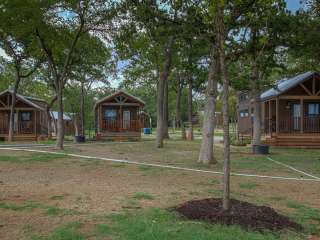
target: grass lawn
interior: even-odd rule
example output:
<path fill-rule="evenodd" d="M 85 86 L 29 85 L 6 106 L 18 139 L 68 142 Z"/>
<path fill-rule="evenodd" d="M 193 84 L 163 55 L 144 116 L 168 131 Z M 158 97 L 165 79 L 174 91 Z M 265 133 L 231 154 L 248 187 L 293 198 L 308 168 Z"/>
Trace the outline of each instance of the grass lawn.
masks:
<path fill-rule="evenodd" d="M 212 197 L 222 197 L 222 176 L 213 174 L 163 169 L 154 167 L 124 164 L 39 153 L 19 152 L 0 150 L 0 239 L 54 240 L 105 239 L 135 240 L 146 239 L 200 239 L 308 239 L 311 235 L 315 240 L 320 234 L 320 182 L 290 181 L 233 176 L 231 187 L 233 198 L 275 208 L 278 212 L 287 215 L 304 226 L 305 230 L 301 233 L 286 231 L 275 233 L 246 231 L 237 226 L 210 225 L 205 223 L 189 221 L 170 211 L 171 207 L 188 200 Z M 211 166 L 201 166 L 196 162 L 200 144 L 199 139 L 192 142 L 176 140 L 167 140 L 164 149 L 155 149 L 152 141 L 125 143 L 108 142 L 95 144 L 67 146 L 64 152 L 104 157 L 218 171 L 222 171 L 222 147 L 218 144 L 215 148 L 218 164 Z M 268 160 L 263 156 L 254 156 L 250 154 L 250 149 L 245 147 L 232 147 L 232 172 L 260 174 L 274 176 L 300 177 L 302 175 Z M 320 150 L 271 149 L 271 158 L 320 177 Z M 51 152 L 55 149 L 48 148 Z"/>

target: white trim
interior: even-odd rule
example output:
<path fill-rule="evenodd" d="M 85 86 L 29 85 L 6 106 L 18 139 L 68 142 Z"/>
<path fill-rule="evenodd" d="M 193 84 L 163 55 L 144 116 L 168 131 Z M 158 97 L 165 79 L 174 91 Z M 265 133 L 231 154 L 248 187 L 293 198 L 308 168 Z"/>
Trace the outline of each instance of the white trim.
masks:
<path fill-rule="evenodd" d="M 87 159 L 103 160 L 104 161 L 122 163 L 126 164 L 141 165 L 146 166 L 163 168 L 170 169 L 186 171 L 195 172 L 214 174 L 219 175 L 223 175 L 224 173 L 223 172 L 204 170 L 173 166 L 167 165 L 155 164 L 133 161 L 119 159 L 115 159 L 99 157 L 89 156 L 85 155 L 71 154 L 60 152 L 56 152 L 41 150 L 30 149 L 12 148 L 0 148 L 0 150 L 21 151 L 32 152 L 45 153 L 50 154 L 61 155 L 73 157 Z M 316 182 L 320 182 L 320 179 L 300 178 L 286 177 L 278 176 L 258 175 L 254 174 L 236 173 L 232 173 L 229 175 L 234 176 L 250 177 L 257 178 L 263 178 L 281 180 L 307 181 Z"/>
<path fill-rule="evenodd" d="M 110 98 L 112 98 L 119 94 L 123 94 L 129 96 L 131 98 L 132 98 L 141 103 L 144 105 L 145 105 L 145 102 L 141 100 L 141 99 L 130 94 L 122 90 L 120 90 L 116 92 L 99 100 L 96 102 L 94 108 L 96 108 L 98 104 L 99 104 Z"/>
<path fill-rule="evenodd" d="M 297 169 L 291 166 L 280 162 L 273 159 L 269 157 L 267 157 L 267 159 L 277 164 L 281 165 L 290 169 L 294 171 L 305 175 L 309 177 L 311 177 L 315 179 L 320 180 L 320 178 L 305 172 Z"/>

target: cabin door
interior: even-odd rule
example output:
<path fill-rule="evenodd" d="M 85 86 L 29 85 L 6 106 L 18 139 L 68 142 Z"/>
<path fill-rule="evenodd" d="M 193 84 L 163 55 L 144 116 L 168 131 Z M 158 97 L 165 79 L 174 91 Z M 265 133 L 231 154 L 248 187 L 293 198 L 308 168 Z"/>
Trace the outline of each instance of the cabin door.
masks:
<path fill-rule="evenodd" d="M 297 131 L 300 130 L 300 122 L 301 112 L 301 108 L 299 103 L 295 103 L 293 104 L 292 105 L 292 109 L 293 125 L 293 130 Z"/>
<path fill-rule="evenodd" d="M 124 111 L 123 112 L 123 129 L 129 129 L 130 127 L 130 119 L 131 121 L 130 111 L 126 110 Z"/>

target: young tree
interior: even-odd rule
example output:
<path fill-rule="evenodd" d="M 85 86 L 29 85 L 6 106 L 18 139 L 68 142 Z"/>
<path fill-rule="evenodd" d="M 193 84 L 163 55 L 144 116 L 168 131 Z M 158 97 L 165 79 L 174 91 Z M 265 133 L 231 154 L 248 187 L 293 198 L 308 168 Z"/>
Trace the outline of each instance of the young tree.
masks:
<path fill-rule="evenodd" d="M 223 116 L 224 148 L 223 156 L 224 160 L 224 178 L 223 205 L 223 210 L 230 210 L 230 144 L 229 121 L 229 108 L 228 104 L 229 94 L 229 74 L 227 59 L 233 59 L 231 50 L 229 49 L 227 44 L 231 42 L 231 43 L 239 37 L 238 31 L 234 31 L 240 26 L 241 30 L 241 22 L 243 14 L 249 11 L 256 2 L 253 0 L 243 0 L 238 2 L 224 1 L 210 2 L 209 7 L 210 11 L 210 15 L 214 23 L 214 30 L 216 35 L 214 43 L 218 52 L 218 58 L 221 76 L 223 90 L 222 91 Z"/>

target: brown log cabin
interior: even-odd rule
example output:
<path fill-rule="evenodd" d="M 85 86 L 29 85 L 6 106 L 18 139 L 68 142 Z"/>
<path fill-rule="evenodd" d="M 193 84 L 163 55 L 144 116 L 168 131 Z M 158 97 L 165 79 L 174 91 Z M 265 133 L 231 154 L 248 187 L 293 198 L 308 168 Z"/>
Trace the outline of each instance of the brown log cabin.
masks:
<path fill-rule="evenodd" d="M 265 142 L 270 145 L 277 146 L 307 147 L 314 148 L 320 148 L 320 74 L 317 72 L 307 72 L 290 78 L 281 80 L 272 88 L 266 91 L 261 94 L 262 114 L 262 126 L 265 136 Z M 252 134 L 252 116 L 253 110 L 252 105 L 252 101 L 249 97 L 248 92 L 242 92 L 238 94 L 238 130 L 240 134 Z"/>
<path fill-rule="evenodd" d="M 42 100 L 16 94 L 16 105 L 14 119 L 14 140 L 33 140 L 46 139 L 47 137 L 48 121 L 46 111 L 47 103 Z M 10 108 L 12 101 L 12 90 L 7 90 L 0 93 L 0 140 L 8 140 L 9 124 Z"/>
<path fill-rule="evenodd" d="M 145 104 L 142 100 L 123 91 L 119 91 L 98 101 L 95 105 L 96 127 L 96 139 L 99 140 L 139 140 L 141 137 L 141 130 L 142 126 L 141 115 L 142 110 Z"/>

